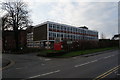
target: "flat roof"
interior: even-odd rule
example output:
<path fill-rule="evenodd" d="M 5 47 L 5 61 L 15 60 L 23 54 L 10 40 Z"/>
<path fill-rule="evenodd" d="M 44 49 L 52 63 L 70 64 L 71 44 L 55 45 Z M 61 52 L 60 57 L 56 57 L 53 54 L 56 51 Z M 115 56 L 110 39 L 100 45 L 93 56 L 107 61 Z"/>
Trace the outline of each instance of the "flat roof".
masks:
<path fill-rule="evenodd" d="M 44 22 L 33 27 L 35 28 L 45 24 L 49 24 L 48 23 L 60 25 L 68 27 L 73 27 L 78 29 L 82 29 L 88 31 L 90 31 L 99 32 L 95 30 L 86 29 L 78 27 L 65 24 L 55 22 L 49 21 L 45 21 L 47 22 Z"/>

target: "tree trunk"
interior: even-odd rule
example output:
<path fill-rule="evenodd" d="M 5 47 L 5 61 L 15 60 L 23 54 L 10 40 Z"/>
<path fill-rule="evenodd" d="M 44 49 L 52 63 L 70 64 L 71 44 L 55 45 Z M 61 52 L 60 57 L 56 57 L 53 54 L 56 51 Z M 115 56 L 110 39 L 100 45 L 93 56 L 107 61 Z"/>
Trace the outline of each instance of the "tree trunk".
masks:
<path fill-rule="evenodd" d="M 5 34 L 3 29 L 2 32 L 2 51 L 5 51 Z"/>
<path fill-rule="evenodd" d="M 19 44 L 18 33 L 19 33 L 18 30 L 15 30 L 15 39 L 16 51 L 19 50 Z"/>
<path fill-rule="evenodd" d="M 19 40 L 18 37 L 19 37 L 18 33 L 19 35 L 18 28 L 15 22 L 14 23 L 14 30 L 13 28 L 14 33 L 15 45 L 15 50 L 18 51 L 19 49 Z"/>

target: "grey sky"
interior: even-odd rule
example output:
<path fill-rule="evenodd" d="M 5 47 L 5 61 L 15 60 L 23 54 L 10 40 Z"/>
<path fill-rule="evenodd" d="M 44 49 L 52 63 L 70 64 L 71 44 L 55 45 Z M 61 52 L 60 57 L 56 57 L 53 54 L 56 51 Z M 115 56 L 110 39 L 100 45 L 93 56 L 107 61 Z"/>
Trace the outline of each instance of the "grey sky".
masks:
<path fill-rule="evenodd" d="M 58 0 L 50 1 L 46 0 L 41 2 L 42 1 L 34 0 L 24 0 L 27 1 L 30 11 L 31 11 L 30 16 L 33 22 L 33 25 L 36 25 L 46 21 L 52 21 L 61 23 L 75 26 L 79 27 L 84 25 L 88 27 L 89 29 L 96 30 L 99 32 L 99 36 L 102 33 L 104 33 L 107 38 L 111 38 L 113 35 L 118 33 L 118 3 L 116 2 L 86 2 L 88 1 L 84 2 L 79 2 L 79 0 L 71 1 L 73 0 L 66 1 Z"/>

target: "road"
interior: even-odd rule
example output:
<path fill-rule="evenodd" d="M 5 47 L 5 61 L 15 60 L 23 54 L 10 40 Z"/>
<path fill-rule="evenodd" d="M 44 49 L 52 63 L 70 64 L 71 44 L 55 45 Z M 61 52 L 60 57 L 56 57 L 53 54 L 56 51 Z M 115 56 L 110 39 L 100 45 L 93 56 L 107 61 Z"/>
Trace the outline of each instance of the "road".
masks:
<path fill-rule="evenodd" d="M 3 57 L 15 61 L 15 64 L 10 67 L 7 69 L 3 70 L 3 78 L 23 78 L 22 80 L 27 80 L 35 78 L 87 78 L 91 80 L 93 79 L 96 80 L 98 79 L 101 80 L 104 78 L 118 78 L 120 74 L 119 73 L 119 69 L 120 67 L 118 58 L 119 60 L 118 56 L 120 56 L 119 51 L 120 50 L 114 50 L 112 51 L 106 51 L 101 54 L 93 56 L 85 57 L 84 56 L 80 56 L 69 58 L 58 58 L 60 59 L 52 58 L 47 58 L 35 56 L 37 54 L 25 54 L 19 55 L 7 54 L 3 54 Z M 20 79 L 16 79 L 18 80 Z"/>

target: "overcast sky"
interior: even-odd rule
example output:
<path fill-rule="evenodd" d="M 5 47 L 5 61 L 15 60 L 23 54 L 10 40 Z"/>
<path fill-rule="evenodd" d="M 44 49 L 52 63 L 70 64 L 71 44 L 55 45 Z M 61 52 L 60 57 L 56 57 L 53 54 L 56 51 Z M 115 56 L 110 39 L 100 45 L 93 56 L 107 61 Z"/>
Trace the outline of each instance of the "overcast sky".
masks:
<path fill-rule="evenodd" d="M 106 2 L 102 0 L 99 0 L 102 2 L 96 2 L 92 0 L 88 2 L 87 1 L 85 2 L 79 2 L 79 0 L 73 0 L 75 1 L 69 0 L 64 1 L 60 0 L 54 0 L 50 1 L 46 0 L 41 1 L 37 0 L 23 0 L 26 1 L 29 7 L 30 13 L 30 18 L 32 19 L 33 23 L 33 25 L 36 25 L 46 21 L 52 21 L 64 24 L 72 25 L 78 27 L 86 25 L 89 29 L 96 30 L 99 32 L 99 36 L 100 36 L 102 32 L 106 37 L 107 38 L 111 38 L 113 35 L 118 33 L 118 0 L 114 0 L 117 2 L 113 2 L 113 0 L 111 0 L 110 1 L 112 2 Z"/>

